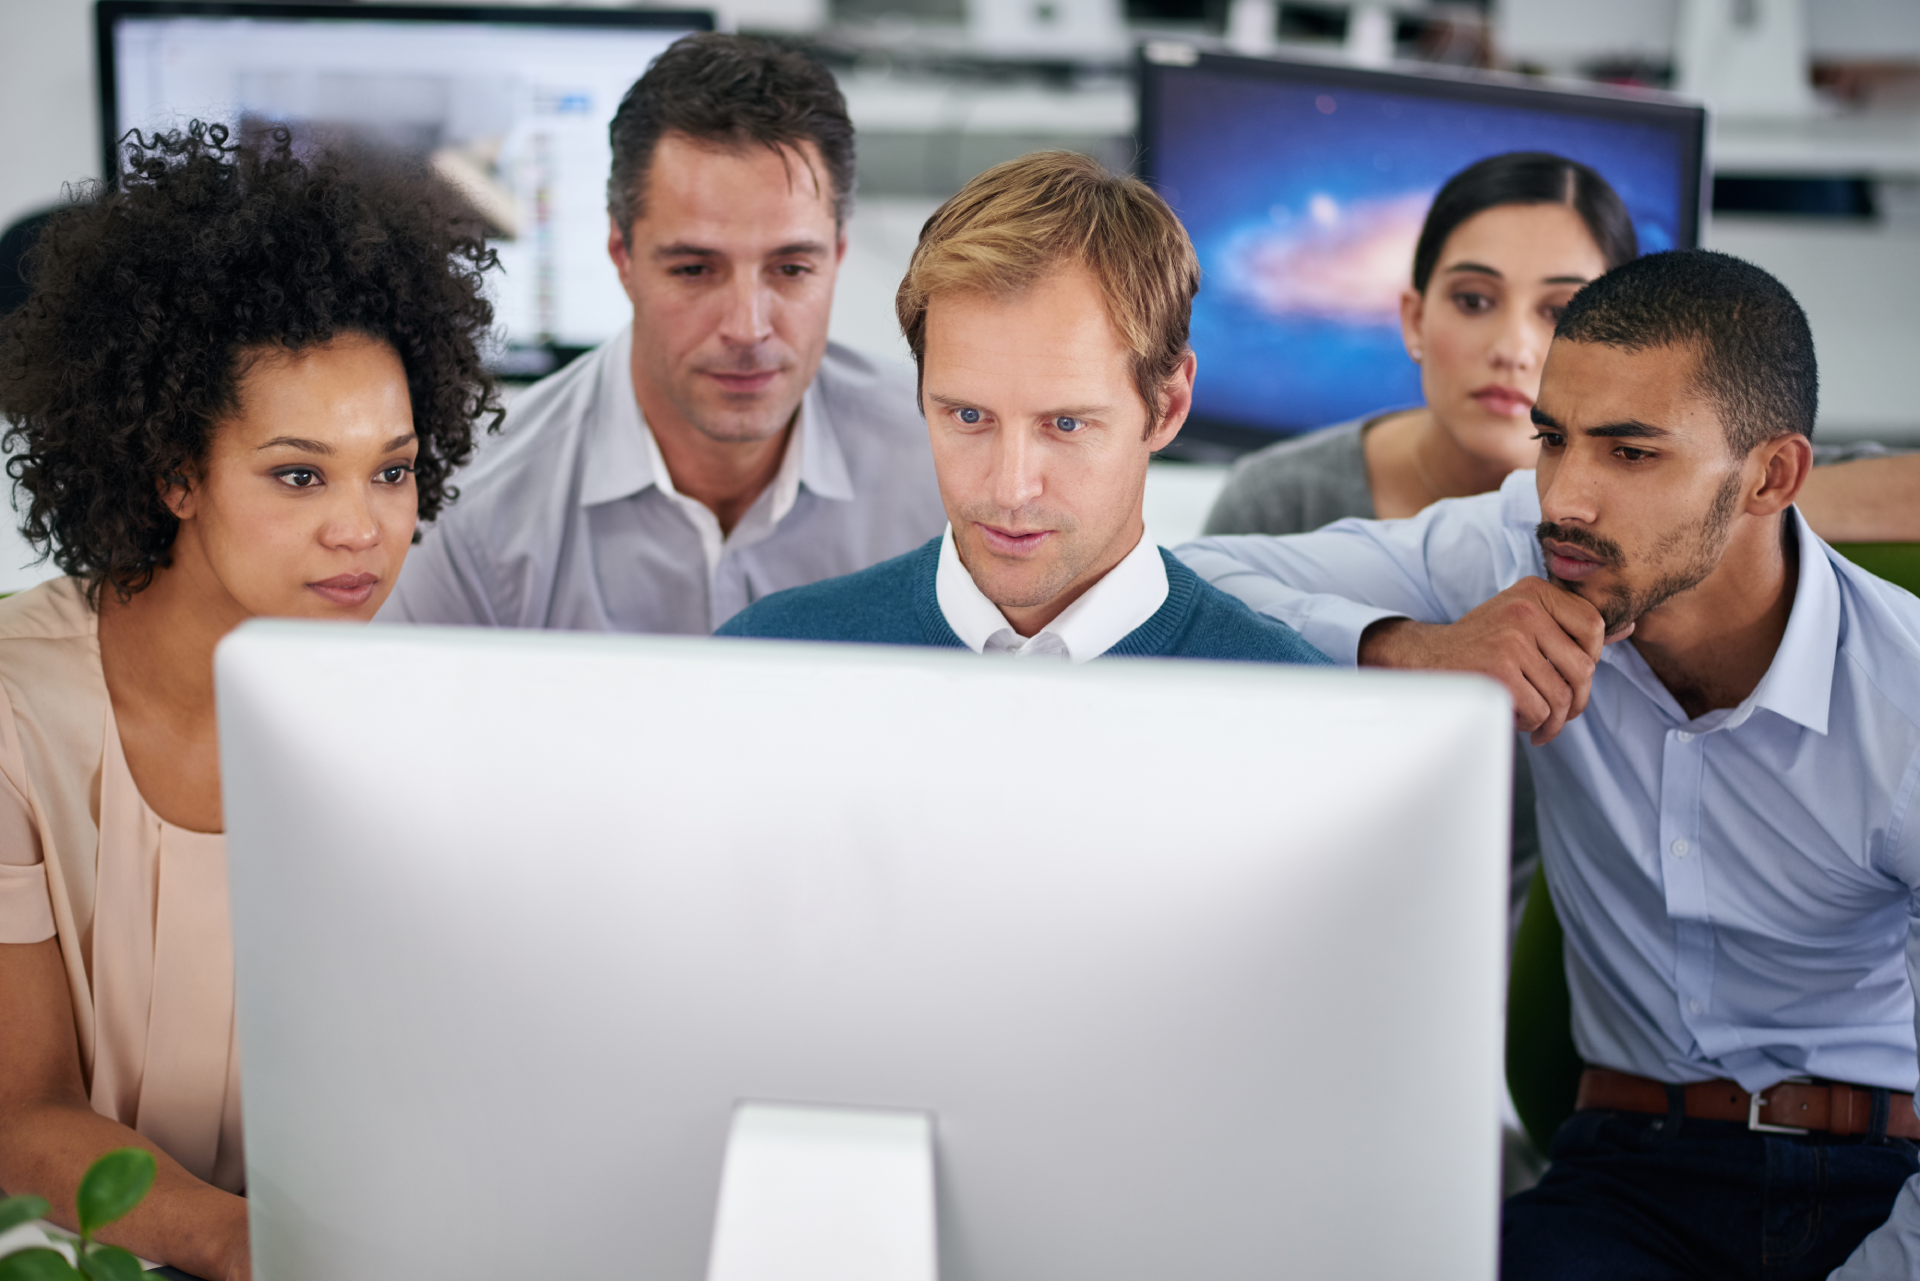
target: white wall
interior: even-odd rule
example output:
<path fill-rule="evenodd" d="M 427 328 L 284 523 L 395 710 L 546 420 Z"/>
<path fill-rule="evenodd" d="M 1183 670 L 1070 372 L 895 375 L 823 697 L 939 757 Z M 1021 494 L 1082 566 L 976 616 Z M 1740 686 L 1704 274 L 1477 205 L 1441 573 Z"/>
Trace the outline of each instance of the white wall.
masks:
<path fill-rule="evenodd" d="M 60 200 L 62 183 L 98 177 L 97 140 L 97 93 L 93 76 L 92 7 L 89 0 L 0 0 L 0 105 L 0 226 Z"/>
<path fill-rule="evenodd" d="M 1920 294 L 1920 225 L 1744 217 L 1714 218 L 1703 238 L 1705 245 L 1754 262 L 1776 275 L 1806 310 L 1813 330 L 1820 370 L 1820 411 L 1816 440 L 1878 439 L 1891 443 L 1920 445 L 1920 380 L 1915 379 L 1916 353 L 1920 353 L 1920 314 L 1912 304 Z"/>

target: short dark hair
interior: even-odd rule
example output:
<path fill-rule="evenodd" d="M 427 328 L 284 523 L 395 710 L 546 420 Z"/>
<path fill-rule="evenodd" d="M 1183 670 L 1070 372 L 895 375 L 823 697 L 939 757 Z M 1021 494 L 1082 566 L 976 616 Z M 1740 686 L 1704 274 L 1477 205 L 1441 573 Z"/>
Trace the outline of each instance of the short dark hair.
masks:
<path fill-rule="evenodd" d="M 1631 352 L 1666 346 L 1692 346 L 1697 356 L 1696 384 L 1719 408 L 1732 452 L 1741 457 L 1763 442 L 1791 433 L 1812 437 L 1818 406 L 1818 377 L 1813 338 L 1804 311 L 1781 282 L 1756 265 L 1720 252 L 1694 248 L 1640 257 L 1591 283 L 1575 295 L 1555 330 L 1556 341 L 1603 344 Z"/>
<path fill-rule="evenodd" d="M 645 179 L 658 142 L 665 132 L 677 132 L 700 141 L 732 146 L 759 145 L 778 151 L 812 141 L 826 166 L 836 219 L 843 224 L 850 213 L 855 179 L 854 131 L 843 97 L 831 72 L 813 58 L 762 39 L 719 33 L 700 33 L 680 38 L 664 52 L 625 94 L 608 129 L 613 160 L 607 189 L 608 209 L 624 238 L 642 212 Z"/>
<path fill-rule="evenodd" d="M 1513 152 L 1486 158 L 1453 175 L 1437 193 L 1426 217 L 1415 250 L 1412 279 L 1416 292 L 1425 293 L 1448 238 L 1467 220 L 1490 209 L 1515 205 L 1559 204 L 1572 208 L 1586 225 L 1610 270 L 1638 256 L 1638 241 L 1630 216 L 1618 194 L 1597 172 L 1582 163 L 1548 152 Z"/>
<path fill-rule="evenodd" d="M 481 357 L 492 317 L 481 274 L 495 262 L 480 227 L 456 196 L 425 173 L 331 153 L 298 159 L 283 128 L 256 145 L 228 145 L 225 127 L 195 122 L 185 131 L 129 136 L 117 188 L 93 187 L 48 222 L 27 260 L 28 301 L 0 322 L 0 409 L 7 421 L 8 472 L 28 498 L 22 532 L 63 571 L 86 581 L 92 599 L 108 584 L 122 600 L 143 589 L 168 561 L 179 523 L 161 499 L 164 478 L 190 473 L 205 457 L 215 424 L 236 409 L 250 349 L 275 346 L 299 350 L 354 333 L 391 345 L 405 368 L 418 446 L 415 474 L 419 517 L 430 521 L 455 494 L 448 477 L 472 455 L 475 418 L 497 425 L 502 411 Z"/>

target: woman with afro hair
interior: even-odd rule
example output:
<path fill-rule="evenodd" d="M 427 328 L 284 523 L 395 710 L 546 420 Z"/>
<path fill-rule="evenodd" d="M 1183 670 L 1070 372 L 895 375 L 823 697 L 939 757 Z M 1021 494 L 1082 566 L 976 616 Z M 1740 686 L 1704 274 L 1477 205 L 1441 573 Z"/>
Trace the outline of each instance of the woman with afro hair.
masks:
<path fill-rule="evenodd" d="M 74 203 L 45 227 L 31 261 L 29 301 L 0 323 L 0 401 L 28 538 L 68 575 L 0 603 L 0 1188 L 70 1208 L 80 1175 L 104 1151 L 135 1144 L 157 1155 L 159 1178 L 142 1206 L 103 1235 L 138 1254 L 217 1281 L 249 1275 L 229 924 L 214 709 L 213 650 L 220 637 L 253 615 L 367 621 L 390 593 L 416 529 L 454 496 L 447 479 L 471 455 L 474 422 L 500 414 L 480 357 L 492 316 L 481 285 L 492 258 L 460 204 L 422 175 L 326 155 L 303 159 L 280 133 L 259 146 L 229 145 L 225 129 L 200 125 L 147 140 L 131 134 L 119 184 Z"/>

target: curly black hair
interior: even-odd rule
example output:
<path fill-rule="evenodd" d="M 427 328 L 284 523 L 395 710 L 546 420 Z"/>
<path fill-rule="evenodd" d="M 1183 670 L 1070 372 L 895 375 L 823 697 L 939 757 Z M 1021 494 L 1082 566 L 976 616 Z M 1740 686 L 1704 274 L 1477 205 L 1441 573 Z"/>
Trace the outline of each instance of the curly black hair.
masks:
<path fill-rule="evenodd" d="M 340 152 L 298 157 L 285 130 L 270 131 L 261 142 L 230 143 L 226 127 L 195 122 L 188 129 L 124 139 L 125 167 L 115 188 L 91 187 L 47 224 L 28 259 L 29 301 L 0 322 L 0 412 L 7 420 L 8 473 L 29 498 L 21 532 L 63 571 L 84 580 L 94 602 L 108 585 L 122 601 L 145 588 L 168 561 L 179 523 L 162 501 L 162 481 L 192 474 L 206 455 L 214 425 L 238 409 L 237 392 L 250 355 L 264 348 L 305 349 L 353 333 L 388 343 L 405 366 L 419 448 L 415 471 L 420 519 L 430 520 L 457 495 L 448 478 L 472 456 L 476 420 L 496 431 L 504 413 L 481 356 L 493 317 L 481 274 L 497 264 L 478 222 L 454 194 L 418 169 Z"/>

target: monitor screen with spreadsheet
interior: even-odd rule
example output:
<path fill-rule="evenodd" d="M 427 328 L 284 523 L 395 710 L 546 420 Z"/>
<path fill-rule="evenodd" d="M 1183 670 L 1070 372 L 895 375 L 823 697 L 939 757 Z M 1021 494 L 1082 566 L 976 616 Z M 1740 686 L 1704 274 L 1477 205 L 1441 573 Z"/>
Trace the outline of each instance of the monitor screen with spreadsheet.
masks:
<path fill-rule="evenodd" d="M 322 136 L 422 157 L 463 192 L 488 225 L 504 269 L 493 279 L 497 316 L 507 347 L 500 359 L 538 365 L 542 350 L 591 346 L 615 334 L 632 313 L 606 253 L 607 127 L 622 95 L 662 51 L 679 36 L 713 26 L 710 13 L 693 11 L 321 4 L 196 3 L 191 0 L 101 0 L 97 10 L 105 174 L 117 172 L 116 143 L 128 130 L 178 127 L 194 119 L 225 124 L 245 137 L 275 125 L 288 125 L 299 139 Z"/>

